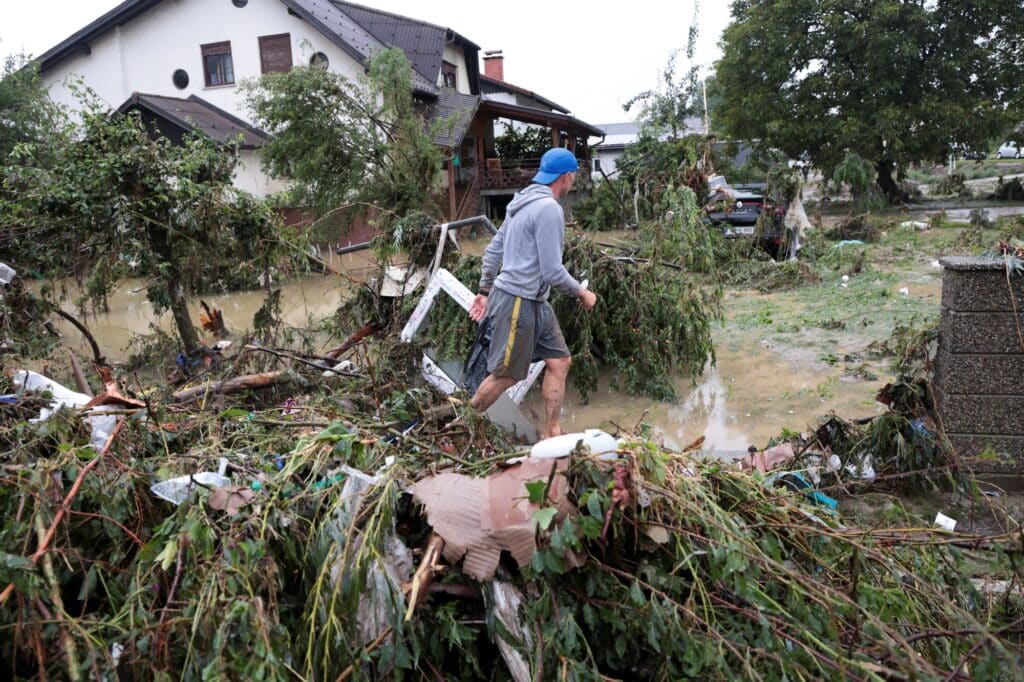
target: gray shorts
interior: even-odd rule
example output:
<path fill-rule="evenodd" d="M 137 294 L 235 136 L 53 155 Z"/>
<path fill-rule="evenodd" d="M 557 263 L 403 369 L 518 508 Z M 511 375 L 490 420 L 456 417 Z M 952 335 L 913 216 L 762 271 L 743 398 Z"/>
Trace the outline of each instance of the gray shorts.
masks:
<path fill-rule="evenodd" d="M 513 295 L 495 287 L 488 296 L 487 313 L 492 329 L 487 368 L 489 373 L 497 377 L 512 377 L 519 381 L 526 377 L 531 363 L 540 360 L 569 357 L 570 353 L 552 308 L 547 301 L 537 301 Z"/>

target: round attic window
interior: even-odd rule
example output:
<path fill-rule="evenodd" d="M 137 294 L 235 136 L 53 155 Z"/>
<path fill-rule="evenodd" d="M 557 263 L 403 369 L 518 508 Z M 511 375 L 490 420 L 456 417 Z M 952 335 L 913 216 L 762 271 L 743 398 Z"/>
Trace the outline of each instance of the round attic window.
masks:
<path fill-rule="evenodd" d="M 174 84 L 177 89 L 182 90 L 189 86 L 189 75 L 184 69 L 178 69 L 173 72 L 172 79 Z"/>
<path fill-rule="evenodd" d="M 242 8 L 246 6 L 248 2 L 248 0 L 232 0 L 232 4 L 236 7 L 238 8 Z"/>
<path fill-rule="evenodd" d="M 327 69 L 329 65 L 329 60 L 326 54 L 322 52 L 316 52 L 310 59 L 310 65 L 322 68 Z"/>

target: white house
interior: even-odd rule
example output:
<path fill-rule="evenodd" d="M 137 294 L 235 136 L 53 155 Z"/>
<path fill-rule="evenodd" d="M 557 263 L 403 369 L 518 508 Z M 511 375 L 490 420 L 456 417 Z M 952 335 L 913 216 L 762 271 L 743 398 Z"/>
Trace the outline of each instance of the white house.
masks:
<path fill-rule="evenodd" d="M 221 140 L 240 134 L 245 138 L 236 185 L 261 196 L 283 188 L 260 172 L 258 150 L 266 136 L 252 126 L 238 85 L 244 80 L 314 62 L 352 79 L 364 72 L 372 55 L 391 44 L 403 48 L 413 63 L 414 92 L 421 103 L 448 114 L 462 110 L 471 118 L 477 93 L 478 47 L 452 30 L 346 2 L 326 0 L 127 0 L 46 52 L 39 59 L 42 80 L 54 101 L 74 107 L 77 103 L 67 86 L 68 77 L 77 76 L 113 108 L 137 108 L 174 137 L 196 127 Z M 455 136 L 464 135 L 468 118 Z"/>
<path fill-rule="evenodd" d="M 448 151 L 448 215 L 462 217 L 493 209 L 531 178 L 536 169 L 494 158 L 494 121 L 503 119 L 550 128 L 552 142 L 573 150 L 589 172 L 589 138 L 602 135 L 600 130 L 572 116 L 567 109 L 529 90 L 503 82 L 500 53 L 489 54 L 486 60 L 490 78 L 479 74 L 479 46 L 451 29 L 341 0 L 127 0 L 40 56 L 40 74 L 54 101 L 76 106 L 66 80 L 77 75 L 115 110 L 138 110 L 151 128 L 173 140 L 197 129 L 220 141 L 243 136 L 236 185 L 262 197 L 282 189 L 282 184 L 262 174 L 258 156 L 267 135 L 253 126 L 238 84 L 269 72 L 286 71 L 296 65 L 317 64 L 350 78 L 365 72 L 373 55 L 389 46 L 402 49 L 413 66 L 413 95 L 425 119 L 446 121 L 435 142 Z"/>

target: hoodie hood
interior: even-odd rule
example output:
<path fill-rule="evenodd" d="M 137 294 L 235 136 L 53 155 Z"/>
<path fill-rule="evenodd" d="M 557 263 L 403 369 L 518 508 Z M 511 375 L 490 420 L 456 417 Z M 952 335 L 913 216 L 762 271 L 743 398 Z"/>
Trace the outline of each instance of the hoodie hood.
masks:
<path fill-rule="evenodd" d="M 516 193 L 508 205 L 506 211 L 508 216 L 513 216 L 523 208 L 537 201 L 547 198 L 553 199 L 553 193 L 549 186 L 540 184 L 534 183 Z"/>

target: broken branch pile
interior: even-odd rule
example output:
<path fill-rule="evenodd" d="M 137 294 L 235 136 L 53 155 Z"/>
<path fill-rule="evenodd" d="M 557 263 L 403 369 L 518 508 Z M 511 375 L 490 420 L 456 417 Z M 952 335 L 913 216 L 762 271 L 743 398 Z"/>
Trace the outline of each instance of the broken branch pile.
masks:
<path fill-rule="evenodd" d="M 911 529 L 888 529 L 881 535 L 845 526 L 796 493 L 766 487 L 758 478 L 716 462 L 702 463 L 643 440 L 623 444 L 615 461 L 598 460 L 579 448 L 568 459 L 546 460 L 497 472 L 496 465 L 515 454 L 491 427 L 469 416 L 446 427 L 436 425 L 426 392 L 397 392 L 383 367 L 359 377 L 339 377 L 331 388 L 272 405 L 251 396 L 210 396 L 205 408 L 175 406 L 168 397 L 124 420 L 100 459 L 78 415 L 66 408 L 41 424 L 6 421 L 0 432 L 4 454 L 0 492 L 0 580 L 15 586 L 0 612 L 0 655 L 9 674 L 104 678 L 371 679 L 389 675 L 460 679 L 507 676 L 494 662 L 500 656 L 515 679 L 816 678 L 882 679 L 997 678 L 1018 661 L 1020 623 L 1005 604 L 990 604 L 970 585 L 954 542 L 1019 557 L 1021 538 L 971 538 Z M 474 537 L 462 537 L 443 504 L 417 504 L 408 492 L 455 474 L 480 495 Z M 185 474 L 180 505 L 157 499 L 151 485 Z M 36 528 L 52 526 L 52 541 L 42 547 Z M 417 417 L 422 422 L 409 428 L 392 424 Z"/>

